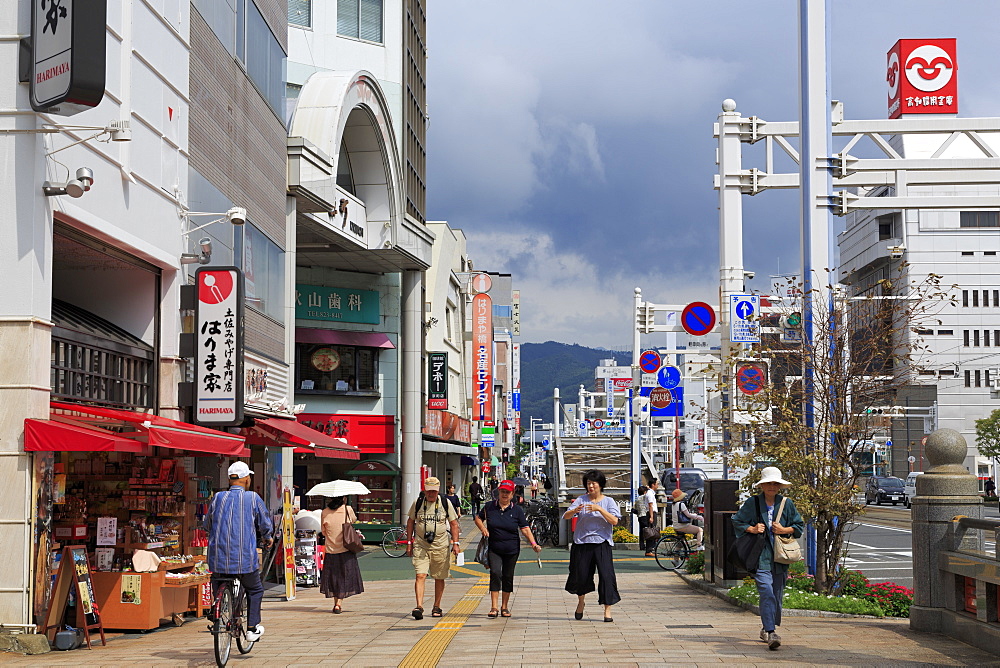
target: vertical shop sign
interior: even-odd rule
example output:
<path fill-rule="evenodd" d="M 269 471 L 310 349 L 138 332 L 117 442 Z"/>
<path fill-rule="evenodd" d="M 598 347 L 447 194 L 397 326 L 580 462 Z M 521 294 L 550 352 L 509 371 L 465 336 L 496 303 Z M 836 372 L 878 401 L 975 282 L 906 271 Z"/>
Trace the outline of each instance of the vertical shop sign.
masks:
<path fill-rule="evenodd" d="M 473 298 L 472 307 L 473 371 L 473 419 L 477 421 L 491 421 L 493 417 L 493 345 L 492 300 L 486 293 L 479 293 Z"/>
<path fill-rule="evenodd" d="M 282 547 L 285 578 L 286 600 L 294 600 L 296 596 L 295 547 L 295 540 L 294 521 L 291 490 L 285 487 L 282 494 Z M 261 564 L 262 569 L 265 564 Z"/>
<path fill-rule="evenodd" d="M 68 116 L 97 106 L 104 97 L 106 76 L 107 10 L 106 0 L 31 0 L 32 10 L 31 51 L 31 66 L 29 74 L 30 101 L 33 110 Z"/>
<path fill-rule="evenodd" d="M 512 290 L 512 336 L 520 336 L 520 318 L 519 314 L 520 298 L 520 290 Z"/>
<path fill-rule="evenodd" d="M 244 306 L 243 275 L 237 267 L 200 268 L 196 273 L 196 333 L 194 422 L 208 426 L 235 426 L 242 423 L 244 402 L 243 345 Z"/>
<path fill-rule="evenodd" d="M 428 354 L 429 363 L 428 374 L 428 408 L 434 410 L 448 410 L 448 367 L 447 352 L 434 352 Z"/>

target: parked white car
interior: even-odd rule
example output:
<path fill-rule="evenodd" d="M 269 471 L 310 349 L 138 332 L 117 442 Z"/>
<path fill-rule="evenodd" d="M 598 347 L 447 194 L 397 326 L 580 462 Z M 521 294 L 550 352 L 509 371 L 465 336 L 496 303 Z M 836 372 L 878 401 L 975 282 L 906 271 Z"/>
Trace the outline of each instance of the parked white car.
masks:
<path fill-rule="evenodd" d="M 910 509 L 912 500 L 916 495 L 916 490 L 915 486 L 916 482 L 916 477 L 923 474 L 923 472 L 910 472 L 904 482 L 904 506 Z"/>

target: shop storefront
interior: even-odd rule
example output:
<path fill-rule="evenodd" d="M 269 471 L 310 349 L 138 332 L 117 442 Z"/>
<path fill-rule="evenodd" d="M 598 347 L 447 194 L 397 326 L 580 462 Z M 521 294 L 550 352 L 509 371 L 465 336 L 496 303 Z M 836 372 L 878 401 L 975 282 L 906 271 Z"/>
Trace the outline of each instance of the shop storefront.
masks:
<path fill-rule="evenodd" d="M 441 479 L 446 489 L 448 485 L 455 484 L 457 493 L 461 496 L 475 474 L 477 449 L 471 443 L 471 421 L 449 411 L 425 409 L 423 433 L 423 465 L 429 468 L 430 472 Z"/>

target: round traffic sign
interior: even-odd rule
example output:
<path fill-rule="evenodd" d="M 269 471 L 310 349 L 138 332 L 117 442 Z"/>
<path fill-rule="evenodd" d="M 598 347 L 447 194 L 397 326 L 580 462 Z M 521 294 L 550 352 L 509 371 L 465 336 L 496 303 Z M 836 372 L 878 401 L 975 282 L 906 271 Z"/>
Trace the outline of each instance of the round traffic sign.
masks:
<path fill-rule="evenodd" d="M 486 474 L 490 472 L 491 468 L 490 464 L 488 462 L 484 462 L 481 467 L 481 469 L 482 473 Z"/>
<path fill-rule="evenodd" d="M 641 353 L 639 357 L 639 365 L 642 371 L 646 373 L 656 373 L 660 367 L 662 362 L 660 355 L 656 350 L 646 350 Z"/>
<path fill-rule="evenodd" d="M 911 456 L 908 457 L 907 460 L 909 463 L 913 463 L 916 461 L 916 457 L 911 455 Z"/>
<path fill-rule="evenodd" d="M 651 407 L 660 410 L 667 408 L 673 403 L 673 394 L 669 389 L 659 388 L 652 388 L 649 397 Z"/>
<path fill-rule="evenodd" d="M 683 310 L 681 316 L 681 324 L 685 331 L 694 336 L 701 336 L 710 332 L 714 327 L 716 323 L 716 314 L 713 308 L 709 304 L 702 302 L 694 302 L 687 305 Z"/>
<path fill-rule="evenodd" d="M 756 364 L 746 364 L 738 367 L 736 377 L 737 386 L 744 394 L 751 395 L 755 394 L 763 390 L 766 382 L 765 372 L 761 366 Z"/>
<path fill-rule="evenodd" d="M 603 428 L 604 426 L 604 420 L 600 419 L 596 419 L 594 420 L 593 421 L 593 425 L 595 429 L 599 430 Z"/>
<path fill-rule="evenodd" d="M 666 389 L 672 389 L 676 387 L 680 384 L 681 377 L 680 372 L 675 366 L 662 366 L 657 374 L 657 380 L 660 387 Z"/>

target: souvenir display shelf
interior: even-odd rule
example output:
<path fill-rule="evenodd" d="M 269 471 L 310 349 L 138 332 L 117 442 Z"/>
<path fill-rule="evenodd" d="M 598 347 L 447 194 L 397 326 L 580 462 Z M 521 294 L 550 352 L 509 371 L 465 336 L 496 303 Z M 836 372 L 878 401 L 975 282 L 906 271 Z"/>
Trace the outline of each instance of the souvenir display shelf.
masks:
<path fill-rule="evenodd" d="M 394 526 L 400 526 L 399 495 L 399 470 L 391 463 L 379 460 L 366 460 L 359 463 L 358 468 L 347 472 L 352 479 L 362 483 L 372 492 L 368 495 L 352 497 L 351 502 L 359 518 L 355 525 L 362 534 L 365 542 L 380 543 L 385 531 Z"/>

